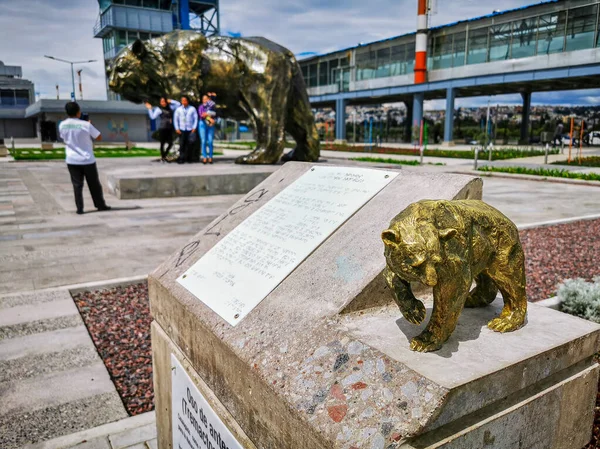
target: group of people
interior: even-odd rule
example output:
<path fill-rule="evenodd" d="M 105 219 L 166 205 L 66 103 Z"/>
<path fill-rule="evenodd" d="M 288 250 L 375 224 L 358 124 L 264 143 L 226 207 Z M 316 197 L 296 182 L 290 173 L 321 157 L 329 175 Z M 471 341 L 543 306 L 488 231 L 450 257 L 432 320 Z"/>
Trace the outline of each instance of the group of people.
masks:
<path fill-rule="evenodd" d="M 177 160 L 178 164 L 195 162 L 194 151 L 194 146 L 199 134 L 201 151 L 201 162 L 213 164 L 213 146 L 216 118 L 216 104 L 213 98 L 217 96 L 213 93 L 208 93 L 202 96 L 202 102 L 197 109 L 190 104 L 189 96 L 182 96 L 180 101 L 161 97 L 159 106 L 154 107 L 147 101 L 146 106 L 151 119 L 160 121 L 158 128 L 162 163 L 168 162 L 167 157 L 173 145 L 175 132 L 179 137 L 179 156 Z"/>
<path fill-rule="evenodd" d="M 197 109 L 191 105 L 188 96 L 183 96 L 180 102 L 162 97 L 159 106 L 154 108 L 147 102 L 151 119 L 160 118 L 159 133 L 161 161 L 167 162 L 167 156 L 173 145 L 174 132 L 179 135 L 180 151 L 177 163 L 195 162 L 194 146 L 199 134 L 201 143 L 203 163 L 213 163 L 213 142 L 215 130 L 216 112 L 215 94 L 205 94 L 202 99 L 202 103 Z M 79 105 L 75 102 L 70 102 L 64 107 L 68 117 L 59 124 L 60 137 L 65 143 L 66 162 L 73 186 L 77 214 L 84 214 L 83 186 L 86 181 L 97 211 L 107 211 L 111 209 L 105 202 L 96 164 L 93 145 L 93 140 L 101 140 L 101 134 L 91 123 L 88 117 L 83 116 Z"/>

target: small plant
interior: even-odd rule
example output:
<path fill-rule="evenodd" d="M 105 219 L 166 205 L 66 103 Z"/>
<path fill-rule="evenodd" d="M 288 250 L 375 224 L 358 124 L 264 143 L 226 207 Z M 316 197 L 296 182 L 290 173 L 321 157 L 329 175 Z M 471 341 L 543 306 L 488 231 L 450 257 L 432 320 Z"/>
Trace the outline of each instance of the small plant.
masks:
<path fill-rule="evenodd" d="M 577 166 L 594 167 L 600 167 L 600 156 L 589 156 L 581 158 L 581 164 L 578 157 L 574 157 L 569 164 L 568 160 L 563 160 L 551 163 L 554 165 L 571 165 Z"/>
<path fill-rule="evenodd" d="M 529 168 L 525 167 L 503 167 L 483 166 L 478 169 L 479 171 L 486 172 L 500 172 L 512 174 L 518 174 L 561 178 L 578 179 L 588 181 L 600 181 L 600 174 L 594 173 L 584 173 L 574 172 L 564 169 Z"/>
<path fill-rule="evenodd" d="M 327 149 L 329 150 L 350 152 L 407 155 L 419 156 L 419 150 L 414 148 L 397 148 L 356 146 L 344 144 L 330 144 Z M 508 148 L 503 149 L 492 150 L 492 160 L 501 160 L 530 157 L 544 155 L 544 150 L 534 149 Z M 425 149 L 424 156 L 447 158 L 474 159 L 475 149 L 466 150 Z M 479 159 L 488 159 L 489 155 L 488 150 L 481 150 L 478 155 Z M 560 151 L 557 149 L 550 151 L 550 154 L 556 154 Z"/>
<path fill-rule="evenodd" d="M 416 160 L 405 160 L 389 158 L 384 158 L 362 157 L 349 159 L 353 161 L 368 162 L 377 163 L 392 164 L 405 165 L 416 166 L 420 165 L 420 161 Z M 440 163 L 425 163 L 428 165 L 444 165 L 446 164 Z"/>
<path fill-rule="evenodd" d="M 567 280 L 559 286 L 558 293 L 558 297 L 561 302 L 560 310 L 566 313 L 577 316 L 600 324 L 600 277 L 596 277 L 591 284 L 582 279 L 573 279 Z"/>

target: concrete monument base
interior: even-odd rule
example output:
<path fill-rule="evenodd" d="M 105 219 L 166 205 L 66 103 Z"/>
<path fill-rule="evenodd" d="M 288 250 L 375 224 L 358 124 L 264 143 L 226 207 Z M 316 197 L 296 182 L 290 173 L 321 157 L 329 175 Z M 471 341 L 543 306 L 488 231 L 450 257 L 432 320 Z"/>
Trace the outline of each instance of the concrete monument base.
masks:
<path fill-rule="evenodd" d="M 273 173 L 278 168 L 271 166 L 242 166 L 233 164 L 233 161 L 219 161 L 213 165 L 193 164 L 179 165 L 175 163 L 167 164 L 155 164 L 149 167 L 114 169 L 101 174 L 105 188 L 119 199 L 132 199 L 155 198 L 233 194 L 245 194 Z"/>
<path fill-rule="evenodd" d="M 478 448 L 503 449 L 526 448 L 579 449 L 590 439 L 599 370 L 592 358 L 599 347 L 600 326 L 532 304 L 526 326 L 512 334 L 497 334 L 486 327 L 487 322 L 500 311 L 501 301 L 483 309 L 465 309 L 453 334 L 440 351 L 425 354 L 409 351 L 409 340 L 423 329 L 403 320 L 381 275 L 385 262 L 380 234 L 396 214 L 413 202 L 423 199 L 481 198 L 481 179 L 456 175 L 401 172 L 324 241 L 234 327 L 202 301 L 203 289 L 193 294 L 181 285 L 181 276 L 192 272 L 190 267 L 268 201 L 313 168 L 311 164 L 289 163 L 282 167 L 182 248 L 148 277 L 153 324 L 152 330 L 159 449 L 196 447 L 294 449 L 389 449 Z M 248 283 L 248 295 L 256 287 Z M 430 315 L 431 302 L 425 302 Z"/>

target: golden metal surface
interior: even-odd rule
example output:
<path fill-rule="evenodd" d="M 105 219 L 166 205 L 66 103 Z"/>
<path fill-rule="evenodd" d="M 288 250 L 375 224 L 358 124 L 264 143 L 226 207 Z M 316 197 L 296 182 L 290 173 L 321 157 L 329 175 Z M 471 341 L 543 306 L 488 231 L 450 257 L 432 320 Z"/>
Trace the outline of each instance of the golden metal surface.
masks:
<path fill-rule="evenodd" d="M 263 38 L 207 37 L 194 31 L 177 31 L 143 42 L 139 40 L 121 51 L 107 70 L 110 90 L 135 103 L 147 102 L 157 105 L 161 97 L 178 99 L 183 95 L 189 96 L 192 102 L 198 103 L 204 93 L 213 92 L 217 94 L 218 114 L 222 117 L 238 120 L 251 119 L 255 129 L 257 146 L 253 152 L 237 159 L 236 163 L 249 164 L 273 164 L 278 162 L 283 154 L 285 132 L 296 140 L 296 148 L 288 160 L 315 162 L 319 159 L 320 149 L 319 140 L 301 69 L 292 52 L 282 46 Z"/>
<path fill-rule="evenodd" d="M 488 323 L 489 328 L 498 332 L 510 332 L 522 327 L 525 322 L 527 307 L 524 256 L 516 226 L 499 211 L 479 200 L 432 201 L 426 200 L 412 204 L 392 220 L 389 228 L 382 233 L 387 265 L 384 276 L 404 317 L 413 324 L 420 324 L 426 317 L 426 308 L 412 293 L 410 282 L 419 282 L 433 288 L 434 304 L 431 318 L 425 330 L 411 341 L 410 348 L 415 351 L 424 352 L 439 350 L 454 330 L 463 307 L 483 307 L 493 302 L 499 289 L 504 299 L 504 307 L 500 315 Z M 477 286 L 470 290 L 474 280 Z"/>

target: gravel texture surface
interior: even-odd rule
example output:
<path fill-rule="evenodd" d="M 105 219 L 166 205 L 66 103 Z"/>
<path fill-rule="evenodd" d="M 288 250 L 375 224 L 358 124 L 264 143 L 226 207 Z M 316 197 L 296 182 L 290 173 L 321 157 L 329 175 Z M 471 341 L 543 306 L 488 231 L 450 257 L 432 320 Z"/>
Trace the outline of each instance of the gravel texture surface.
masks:
<path fill-rule="evenodd" d="M 77 294 L 74 298 L 101 357 L 105 363 L 128 412 L 133 415 L 153 410 L 152 364 L 150 334 L 151 317 L 146 282 L 130 286 Z M 600 250 L 600 220 L 585 221 L 521 231 L 521 238 L 525 252 L 529 301 L 542 300 L 555 295 L 557 285 L 564 279 L 578 277 L 589 279 L 600 274 L 600 265 L 597 261 Z M 595 430 L 600 440 L 600 414 L 596 419 Z"/>
<path fill-rule="evenodd" d="M 600 219 L 586 220 L 566 224 L 535 228 L 521 231 L 520 236 L 526 257 L 527 291 L 529 301 L 539 301 L 555 296 L 558 284 L 568 278 L 581 278 L 591 281 L 594 276 L 600 275 Z"/>
<path fill-rule="evenodd" d="M 147 283 L 98 291 L 81 293 L 74 296 L 75 302 L 91 335 L 98 352 L 104 362 L 129 415 L 135 415 L 153 410 L 152 362 L 150 328 L 151 320 L 147 287 Z"/>

